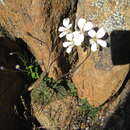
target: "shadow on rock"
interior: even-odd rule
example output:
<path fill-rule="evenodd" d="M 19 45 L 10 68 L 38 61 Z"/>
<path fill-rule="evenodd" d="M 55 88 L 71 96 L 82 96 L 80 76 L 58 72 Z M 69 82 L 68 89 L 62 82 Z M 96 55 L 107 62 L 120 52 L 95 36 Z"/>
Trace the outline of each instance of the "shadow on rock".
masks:
<path fill-rule="evenodd" d="M 105 126 L 104 130 L 130 130 L 130 122 L 129 124 L 130 118 L 130 72 L 129 72 L 124 82 L 118 92 L 116 96 L 116 98 L 120 97 L 119 98 L 118 104 L 115 111 L 109 118 Z M 117 30 L 112 32 L 110 37 L 111 39 L 111 53 L 112 61 L 114 65 L 120 65 L 129 64 L 130 62 L 130 31 L 123 31 Z"/>
<path fill-rule="evenodd" d="M 120 96 L 119 98 L 118 105 L 115 111 L 110 117 L 107 122 L 105 127 L 104 130 L 130 130 L 130 122 L 129 124 L 130 118 L 130 72 L 129 72 L 126 79 L 124 89 L 122 92 L 120 92 L 118 96 Z"/>
<path fill-rule="evenodd" d="M 31 127 L 33 127 L 31 122 L 35 120 L 36 123 L 38 124 L 37 120 L 31 116 L 31 102 L 30 93 L 23 93 L 25 87 L 29 87 L 27 85 L 28 81 L 27 77 L 25 77 L 24 73 L 20 72 L 21 71 L 16 70 L 15 66 L 19 63 L 19 60 L 17 55 L 13 55 L 10 53 L 15 52 L 19 52 L 21 48 L 22 49 L 26 49 L 19 46 L 20 42 L 22 45 L 27 44 L 23 42 L 24 41 L 18 39 L 15 41 L 10 39 L 6 37 L 0 37 L 0 130 L 30 130 L 34 129 Z M 29 49 L 24 51 L 28 51 L 29 53 Z M 25 108 L 27 108 L 26 110 L 25 112 Z M 24 100 L 24 105 L 23 103 Z M 21 98 L 22 96 L 22 100 Z"/>
<path fill-rule="evenodd" d="M 118 31 L 113 31 L 111 34 L 110 39 L 111 37 L 111 51 L 112 61 L 114 65 L 121 65 L 130 63 L 130 31 L 122 31 L 118 30 L 120 31 L 116 30 Z"/>

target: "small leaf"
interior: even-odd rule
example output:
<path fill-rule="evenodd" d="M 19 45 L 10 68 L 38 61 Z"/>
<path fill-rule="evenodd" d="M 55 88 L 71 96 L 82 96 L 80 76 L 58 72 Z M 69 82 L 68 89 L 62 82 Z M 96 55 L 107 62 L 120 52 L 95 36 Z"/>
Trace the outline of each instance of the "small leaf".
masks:
<path fill-rule="evenodd" d="M 31 73 L 32 78 L 35 79 L 36 76 L 35 73 Z"/>

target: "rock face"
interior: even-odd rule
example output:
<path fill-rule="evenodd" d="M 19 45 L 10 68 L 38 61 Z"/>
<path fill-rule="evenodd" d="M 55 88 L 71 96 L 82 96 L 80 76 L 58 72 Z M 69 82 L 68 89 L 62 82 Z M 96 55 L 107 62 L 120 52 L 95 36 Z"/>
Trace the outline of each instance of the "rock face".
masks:
<path fill-rule="evenodd" d="M 27 0 L 26 2 L 23 0 L 6 0 L 4 5 L 0 4 L 0 17 L 1 21 L 0 24 L 9 32 L 12 37 L 20 38 L 24 40 L 28 45 L 33 54 L 37 59 L 43 71 L 50 71 L 49 75 L 54 78 L 55 78 L 61 74 L 57 61 L 57 60 L 54 59 L 58 56 L 55 52 L 56 51 L 58 45 L 58 51 L 60 51 L 61 45 L 61 44 L 57 38 L 58 35 L 57 30 L 59 25 L 64 17 L 72 16 L 73 13 L 75 9 L 75 4 L 77 0 L 73 1 L 74 0 L 61 0 L 63 1 L 55 0 Z M 50 64 L 52 63 L 53 61 L 53 63 L 50 68 Z"/>
<path fill-rule="evenodd" d="M 102 104 L 111 96 L 116 93 L 121 86 L 124 79 L 128 71 L 128 65 L 123 66 L 119 66 L 111 67 L 110 65 L 106 66 L 105 67 L 105 62 L 107 62 L 107 59 L 104 59 L 103 64 L 102 61 L 98 63 L 97 64 L 99 64 L 99 68 L 97 65 L 96 67 L 96 62 L 92 59 L 96 57 L 94 53 L 94 55 L 91 55 L 81 67 L 75 72 L 73 76 L 73 80 L 78 90 L 78 94 L 80 98 L 87 98 L 90 104 L 97 106 L 101 105 Z M 79 56 L 82 58 L 85 56 L 81 55 Z"/>
<path fill-rule="evenodd" d="M 129 69 L 128 66 L 129 65 L 115 66 L 112 65 L 110 48 L 106 48 L 108 49 L 104 49 L 100 52 L 91 54 L 84 64 L 82 64 L 80 68 L 75 72 L 73 76 L 73 80 L 75 84 L 78 89 L 79 96 L 82 98 L 87 98 L 90 103 L 96 106 L 100 105 L 103 103 L 112 95 L 119 89 Z M 130 22 L 129 24 L 130 18 L 130 13 L 129 15 L 130 7 L 130 2 L 129 4 L 127 0 L 121 0 L 123 1 L 117 0 L 110 1 L 108 0 L 79 0 L 77 10 L 76 17 L 77 21 L 80 17 L 86 18 L 88 21 L 92 21 L 96 26 L 100 27 L 102 26 L 108 33 L 109 35 L 112 31 L 119 30 L 126 30 L 130 29 Z M 79 49 L 78 48 L 79 56 L 79 61 L 77 62 L 81 63 L 82 61 L 86 56 L 86 54 L 81 52 L 83 50 Z"/>
<path fill-rule="evenodd" d="M 40 123 L 43 128 L 54 130 L 61 129 L 68 129 L 68 127 L 72 119 L 72 117 L 73 119 L 75 114 L 76 116 L 77 109 L 76 111 L 76 107 L 79 108 L 76 105 L 76 101 L 72 97 L 68 97 L 61 100 L 58 100 L 49 104 L 50 105 L 44 106 L 46 107 L 37 104 L 33 104 L 33 106 L 34 114 Z"/>
<path fill-rule="evenodd" d="M 23 0 L 6 0 L 4 5 L 0 4 L 0 25 L 6 29 L 12 37 L 16 38 L 20 38 L 25 41 L 28 45 L 30 49 L 37 59 L 43 71 L 49 71 L 49 76 L 54 78 L 58 78 L 66 68 L 64 67 L 65 63 L 60 63 L 64 61 L 64 55 L 61 59 L 55 60 L 57 56 L 62 53 L 61 42 L 58 38 L 58 33 L 57 31 L 60 24 L 64 17 L 70 17 L 74 20 L 76 12 L 76 22 L 81 16 L 91 21 L 99 27 L 103 26 L 109 34 L 115 30 L 128 30 L 130 27 L 130 13 L 129 15 L 130 7 L 130 2 L 127 0 L 112 0 L 114 1 L 106 0 L 78 0 L 78 6 L 77 4 L 77 0 L 26 0 L 26 2 Z M 128 65 L 120 66 L 112 66 L 111 59 L 110 48 L 102 50 L 98 53 L 91 54 L 91 55 L 87 60 L 74 74 L 72 78 L 75 84 L 78 89 L 79 96 L 82 98 L 87 98 L 90 103 L 96 106 L 100 105 L 105 101 L 120 88 L 121 84 L 125 77 L 128 71 Z M 79 58 L 77 64 L 81 63 L 86 54 L 81 52 L 82 50 L 78 47 Z"/>

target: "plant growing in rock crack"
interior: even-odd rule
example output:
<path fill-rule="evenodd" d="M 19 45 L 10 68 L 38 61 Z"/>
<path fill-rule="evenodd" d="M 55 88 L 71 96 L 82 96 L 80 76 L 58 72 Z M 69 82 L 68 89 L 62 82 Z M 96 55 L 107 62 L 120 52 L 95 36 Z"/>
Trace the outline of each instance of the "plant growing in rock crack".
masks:
<path fill-rule="evenodd" d="M 31 94 L 32 94 L 32 99 L 33 103 L 36 103 L 40 105 L 46 105 L 53 101 L 62 99 L 68 96 L 71 96 L 76 99 L 77 105 L 78 108 L 79 106 L 79 110 L 77 112 L 81 115 L 79 116 L 86 117 L 90 117 L 91 119 L 95 117 L 99 110 L 99 108 L 97 108 L 89 104 L 86 99 L 80 99 L 78 96 L 76 87 L 74 85 L 71 80 L 64 79 L 60 80 L 55 80 L 51 78 L 47 77 L 45 77 L 42 81 L 40 85 L 40 86 L 33 90 Z"/>
<path fill-rule="evenodd" d="M 63 47 L 66 48 L 66 52 L 68 53 L 72 53 L 71 52 L 74 47 L 82 46 L 85 41 L 85 38 L 89 38 L 89 44 L 91 47 L 91 51 L 95 52 L 96 51 L 97 51 L 99 47 L 107 47 L 107 42 L 105 40 L 101 39 L 105 36 L 106 32 L 103 28 L 101 28 L 96 32 L 94 28 L 94 26 L 91 21 L 87 22 L 84 18 L 80 18 L 78 21 L 77 26 L 78 28 L 76 30 L 72 31 L 71 26 L 72 28 L 72 24 L 70 24 L 70 20 L 69 18 L 65 18 L 64 20 L 63 18 L 63 25 L 65 26 L 60 26 L 58 30 L 60 32 L 61 32 L 59 36 L 60 38 L 65 37 L 67 41 L 63 42 Z"/>
<path fill-rule="evenodd" d="M 40 85 L 40 87 L 39 87 L 34 90 L 33 91 L 32 93 L 33 101 L 39 104 L 46 105 L 52 101 L 59 99 L 61 99 L 67 96 L 71 96 L 76 97 L 77 95 L 77 91 L 73 83 L 69 80 L 65 80 L 61 79 L 62 80 L 55 80 L 51 78 L 47 77 L 45 77 L 42 81 Z"/>
<path fill-rule="evenodd" d="M 17 55 L 19 60 L 19 65 L 18 63 L 15 67 L 16 70 L 26 73 L 29 78 L 29 79 L 34 80 L 38 79 L 40 76 L 40 67 L 36 61 L 35 58 L 31 57 L 32 58 L 29 58 L 27 53 L 25 51 L 22 53 L 14 52 L 10 52 L 9 55 Z"/>
<path fill-rule="evenodd" d="M 100 109 L 99 107 L 95 107 L 89 104 L 87 100 L 88 99 L 79 99 L 78 101 L 79 103 L 81 115 L 84 116 L 92 118 L 94 118 L 97 114 Z"/>

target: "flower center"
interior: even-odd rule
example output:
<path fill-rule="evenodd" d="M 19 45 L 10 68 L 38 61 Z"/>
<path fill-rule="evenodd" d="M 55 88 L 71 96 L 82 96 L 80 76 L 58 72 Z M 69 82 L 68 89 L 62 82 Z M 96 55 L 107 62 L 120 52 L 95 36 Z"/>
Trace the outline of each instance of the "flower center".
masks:
<path fill-rule="evenodd" d="M 95 37 L 93 37 L 94 42 L 97 42 L 97 38 Z"/>

